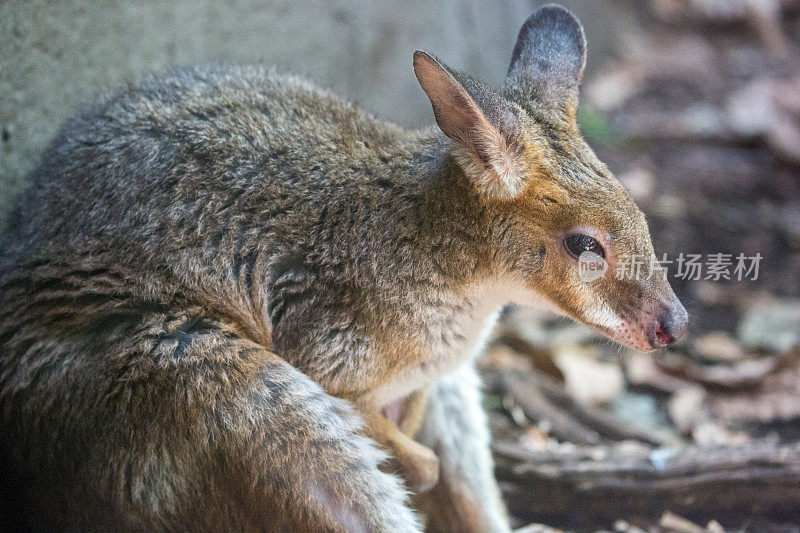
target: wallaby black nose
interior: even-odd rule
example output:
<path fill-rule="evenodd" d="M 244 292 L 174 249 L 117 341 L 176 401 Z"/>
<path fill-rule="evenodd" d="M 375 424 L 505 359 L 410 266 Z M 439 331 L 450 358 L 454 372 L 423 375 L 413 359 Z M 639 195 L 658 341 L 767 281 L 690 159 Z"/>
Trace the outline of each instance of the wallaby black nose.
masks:
<path fill-rule="evenodd" d="M 657 319 L 655 325 L 654 338 L 653 347 L 662 347 L 672 343 L 679 339 L 685 334 L 688 323 L 688 314 L 683 306 L 677 301 Z"/>

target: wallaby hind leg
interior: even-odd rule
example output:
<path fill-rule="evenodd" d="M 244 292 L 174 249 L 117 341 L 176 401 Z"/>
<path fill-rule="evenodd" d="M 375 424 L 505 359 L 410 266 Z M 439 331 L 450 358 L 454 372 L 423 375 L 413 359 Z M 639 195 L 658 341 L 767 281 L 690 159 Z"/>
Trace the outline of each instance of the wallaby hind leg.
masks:
<path fill-rule="evenodd" d="M 19 441 L 44 442 L 57 431 L 64 443 L 55 456 L 43 445 L 23 452 L 30 461 L 46 464 L 49 472 L 71 472 L 70 476 L 53 476 L 49 515 L 66 529 L 227 530 L 370 532 L 421 531 L 418 519 L 408 505 L 400 479 L 378 469 L 386 455 L 361 433 L 361 419 L 349 403 L 329 396 L 317 384 L 272 353 L 205 318 L 168 315 L 126 325 L 126 335 L 83 358 L 74 369 L 45 365 L 31 385 L 49 393 L 25 396 L 31 403 L 47 396 L 48 402 L 19 407 L 37 412 L 51 426 L 16 425 L 14 431 L 27 436 Z M 105 399 L 81 404 L 80 416 L 74 416 L 75 398 Z M 54 485 L 60 479 L 71 479 L 70 485 Z M 42 479 L 42 489 L 51 490 Z"/>
<path fill-rule="evenodd" d="M 301 530 L 363 531 L 370 532 L 418 531 L 420 527 L 415 515 L 405 503 L 405 495 L 398 478 L 380 471 L 378 465 L 385 457 L 372 441 L 359 434 L 361 421 L 349 403 L 329 396 L 315 383 L 272 354 L 263 353 L 264 361 L 257 375 L 243 391 L 216 408 L 215 416 L 224 435 L 225 451 L 244 466 L 242 485 L 249 488 L 253 507 L 262 511 L 265 520 L 269 520 L 276 507 L 288 510 L 293 522 L 301 525 Z"/>
<path fill-rule="evenodd" d="M 467 363 L 450 374 L 443 376 L 435 388 L 431 391 L 422 425 L 416 436 L 417 440 L 433 449 L 440 459 L 440 475 L 438 484 L 430 491 L 414 498 L 415 507 L 426 517 L 427 531 L 461 533 L 480 532 L 504 533 L 510 531 L 508 522 L 494 475 L 489 443 L 490 439 L 486 416 L 482 406 L 479 379 L 471 363 Z"/>

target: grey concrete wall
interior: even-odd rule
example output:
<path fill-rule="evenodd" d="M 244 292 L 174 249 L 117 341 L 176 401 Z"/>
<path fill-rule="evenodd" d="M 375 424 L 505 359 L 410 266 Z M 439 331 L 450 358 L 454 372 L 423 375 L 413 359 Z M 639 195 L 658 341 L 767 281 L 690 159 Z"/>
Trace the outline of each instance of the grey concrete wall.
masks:
<path fill-rule="evenodd" d="M 0 1 L 0 224 L 24 184 L 29 171 L 60 124 L 94 93 L 166 66 L 221 60 L 234 63 L 264 62 L 305 75 L 380 116 L 414 128 L 433 121 L 429 106 L 414 77 L 411 65 L 412 52 L 417 48 L 433 52 L 448 63 L 498 85 L 503 77 L 520 24 L 542 2 L 522 0 L 492 1 L 400 1 L 365 2 L 320 0 L 293 2 L 284 0 L 244 1 L 184 0 L 171 2 L 77 1 Z M 574 10 L 585 21 L 590 42 L 590 67 L 596 67 L 612 43 L 608 38 L 619 13 L 609 9 L 610 0 L 568 0 L 561 2 Z"/>

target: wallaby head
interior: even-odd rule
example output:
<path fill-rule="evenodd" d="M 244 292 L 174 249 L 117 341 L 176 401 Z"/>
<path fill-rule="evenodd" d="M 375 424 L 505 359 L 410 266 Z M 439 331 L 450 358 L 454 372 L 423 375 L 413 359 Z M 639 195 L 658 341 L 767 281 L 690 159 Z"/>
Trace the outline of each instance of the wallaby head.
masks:
<path fill-rule="evenodd" d="M 655 257 L 645 217 L 628 193 L 582 139 L 576 121 L 578 90 L 585 64 L 585 38 L 581 25 L 569 11 L 558 6 L 543 6 L 522 25 L 506 78 L 500 91 L 454 70 L 421 50 L 414 54 L 414 69 L 421 86 L 430 99 L 438 126 L 452 141 L 452 154 L 493 218 L 507 221 L 495 244 L 499 258 L 504 256 L 507 269 L 529 296 L 545 300 L 562 313 L 594 327 L 616 342 L 643 350 L 664 346 L 684 334 L 688 315 L 670 287 L 662 268 L 648 269 Z M 593 258 L 608 269 L 595 280 L 581 274 L 582 261 Z M 620 277 L 623 264 L 645 264 L 637 276 L 634 269 Z"/>

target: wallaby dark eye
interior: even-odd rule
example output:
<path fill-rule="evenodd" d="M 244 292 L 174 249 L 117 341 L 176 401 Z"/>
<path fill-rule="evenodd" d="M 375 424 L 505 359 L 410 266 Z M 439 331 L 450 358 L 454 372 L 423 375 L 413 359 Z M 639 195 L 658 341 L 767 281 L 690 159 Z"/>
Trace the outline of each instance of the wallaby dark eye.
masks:
<path fill-rule="evenodd" d="M 568 235 L 564 240 L 565 247 L 570 254 L 576 258 L 577 258 L 584 252 L 589 251 L 601 257 L 605 258 L 605 253 L 603 248 L 597 240 L 590 236 L 583 234 Z"/>

